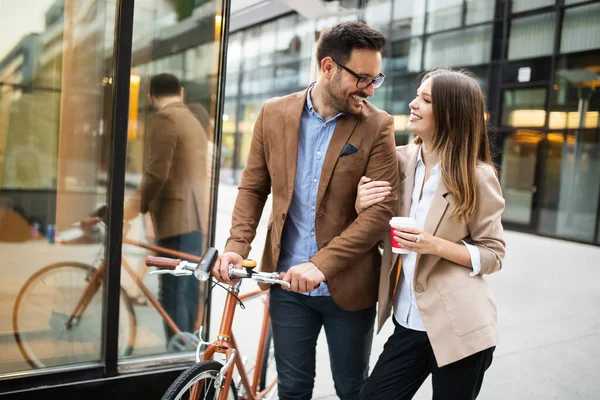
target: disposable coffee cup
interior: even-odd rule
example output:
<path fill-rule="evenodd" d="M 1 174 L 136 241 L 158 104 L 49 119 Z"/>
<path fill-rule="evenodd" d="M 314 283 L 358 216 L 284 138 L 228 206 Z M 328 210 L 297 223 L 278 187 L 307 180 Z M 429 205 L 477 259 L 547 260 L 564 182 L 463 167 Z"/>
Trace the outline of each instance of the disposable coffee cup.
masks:
<path fill-rule="evenodd" d="M 410 250 L 400 247 L 400 244 L 395 240 L 394 229 L 402 230 L 403 228 L 412 227 L 416 227 L 416 219 L 409 217 L 394 217 L 389 221 L 390 226 L 390 230 L 392 247 L 392 252 L 399 254 L 409 254 Z"/>

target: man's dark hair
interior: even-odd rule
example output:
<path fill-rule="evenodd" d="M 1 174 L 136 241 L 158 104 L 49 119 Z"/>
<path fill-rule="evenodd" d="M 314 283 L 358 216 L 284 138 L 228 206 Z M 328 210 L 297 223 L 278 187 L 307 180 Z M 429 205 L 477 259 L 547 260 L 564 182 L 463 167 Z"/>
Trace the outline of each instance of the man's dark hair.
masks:
<path fill-rule="evenodd" d="M 382 34 L 361 22 L 351 21 L 341 23 L 327 29 L 322 32 L 318 42 L 316 55 L 319 68 L 323 59 L 328 56 L 343 64 L 348 61 L 353 49 L 366 49 L 380 51 L 387 41 Z"/>
<path fill-rule="evenodd" d="M 149 92 L 151 96 L 157 97 L 176 96 L 180 95 L 181 91 L 181 86 L 180 82 L 177 77 L 171 74 L 166 73 L 163 73 L 152 76 L 150 79 L 150 85 Z"/>

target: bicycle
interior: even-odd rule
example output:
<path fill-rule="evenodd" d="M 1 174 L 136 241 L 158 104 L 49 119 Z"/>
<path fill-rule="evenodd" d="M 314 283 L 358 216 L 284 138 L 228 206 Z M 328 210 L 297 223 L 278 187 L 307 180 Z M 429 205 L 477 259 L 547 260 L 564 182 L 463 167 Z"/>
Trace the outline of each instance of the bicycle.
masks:
<path fill-rule="evenodd" d="M 25 283 L 18 294 L 13 309 L 13 332 L 18 347 L 24 358 L 32 368 L 40 368 L 92 361 L 99 358 L 102 328 L 102 292 L 100 291 L 106 266 L 103 247 L 99 250 L 101 255 L 93 264 L 70 261 L 58 262 L 44 267 L 32 275 Z M 152 306 L 175 334 L 167 344 L 167 351 L 194 349 L 198 341 L 196 335 L 188 332 L 182 332 L 124 258 L 122 256 L 121 263 L 122 267 L 135 283 Z M 132 301 L 122 286 L 120 293 L 119 334 L 119 357 L 131 355 L 135 346 L 137 331 L 137 320 Z M 133 240 L 126 238 L 126 228 L 122 243 L 161 253 L 194 261 L 200 261 L 200 257 Z M 74 224 L 82 229 L 84 234 L 96 228 L 105 230 L 106 207 L 102 207 L 93 213 L 91 217 Z M 200 307 L 195 331 L 197 331 L 204 316 Z"/>
<path fill-rule="evenodd" d="M 240 278 L 236 285 L 226 287 L 227 295 L 217 339 L 211 343 L 200 340 L 197 346 L 196 363 L 187 369 L 172 383 L 163 396 L 161 400 L 198 399 L 216 399 L 220 400 L 233 399 L 255 400 L 262 399 L 268 394 L 272 394 L 277 384 L 277 375 L 273 375 L 274 361 L 271 340 L 270 318 L 268 311 L 268 295 L 266 296 L 265 309 L 253 378 L 251 383 L 232 331 L 232 326 L 237 302 L 243 305 L 243 301 L 264 294 L 261 289 L 238 296 L 242 279 L 252 279 L 258 282 L 277 284 L 288 287 L 289 283 L 278 279 L 279 273 L 265 273 L 253 271 L 257 263 L 252 260 L 244 260 L 242 264 L 243 269 L 235 269 L 233 265 L 229 265 L 229 278 Z M 168 273 L 177 276 L 186 276 L 193 275 L 201 281 L 209 281 L 212 268 L 218 257 L 218 251 L 210 247 L 198 263 L 160 257 L 146 257 L 146 265 L 169 269 L 162 269 L 150 272 L 151 275 Z M 236 367 L 241 385 L 239 392 L 235 390 L 236 385 L 233 381 L 233 363 Z M 217 354 L 225 355 L 224 363 L 212 359 Z M 201 358 L 200 353 L 203 345 L 207 346 Z"/>

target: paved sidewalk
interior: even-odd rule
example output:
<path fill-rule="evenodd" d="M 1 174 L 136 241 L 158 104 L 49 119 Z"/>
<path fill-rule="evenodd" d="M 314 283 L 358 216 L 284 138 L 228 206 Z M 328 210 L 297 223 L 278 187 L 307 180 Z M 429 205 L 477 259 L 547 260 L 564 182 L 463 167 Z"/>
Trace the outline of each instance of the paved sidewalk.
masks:
<path fill-rule="evenodd" d="M 590 246 L 509 231 L 506 232 L 507 252 L 503 270 L 486 278 L 497 301 L 500 337 L 494 360 L 486 376 L 480 398 L 504 400 L 558 400 L 585 399 L 594 400 L 600 398 L 600 304 L 600 247 Z M 336 399 L 330 371 L 326 342 L 322 331 L 317 348 L 317 374 L 314 393 L 314 399 Z M 217 248 L 222 249 L 229 230 L 231 214 L 237 190 L 233 185 L 220 184 L 217 223 Z M 374 338 L 371 362 L 373 366 L 393 328 L 389 320 L 382 332 Z M 261 220 L 251 256 L 260 259 L 266 231 L 269 208 Z M 236 324 L 251 323 L 256 314 L 249 309 L 237 311 Z M 431 399 L 431 384 L 428 379 L 415 396 L 416 400 Z M 212 318 L 220 317 L 220 293 L 216 292 Z M 246 345 L 257 337 L 250 334 L 238 340 Z M 219 325 L 213 320 L 211 335 Z"/>

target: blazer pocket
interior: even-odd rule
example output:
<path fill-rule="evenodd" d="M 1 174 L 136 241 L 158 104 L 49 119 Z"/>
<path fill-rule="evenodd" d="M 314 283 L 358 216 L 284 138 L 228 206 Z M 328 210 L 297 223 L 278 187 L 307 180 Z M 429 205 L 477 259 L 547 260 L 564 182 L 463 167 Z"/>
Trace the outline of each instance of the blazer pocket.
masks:
<path fill-rule="evenodd" d="M 363 157 L 363 153 L 362 150 L 358 150 L 357 152 L 339 157 L 334 170 L 337 171 L 342 171 L 357 170 L 362 166 L 361 162 Z"/>
<path fill-rule="evenodd" d="M 470 284 L 466 286 L 456 287 L 446 287 L 439 290 L 443 303 L 455 334 L 460 337 L 487 327 L 493 322 L 495 314 L 495 307 L 486 294 L 485 288 L 477 284 Z"/>

